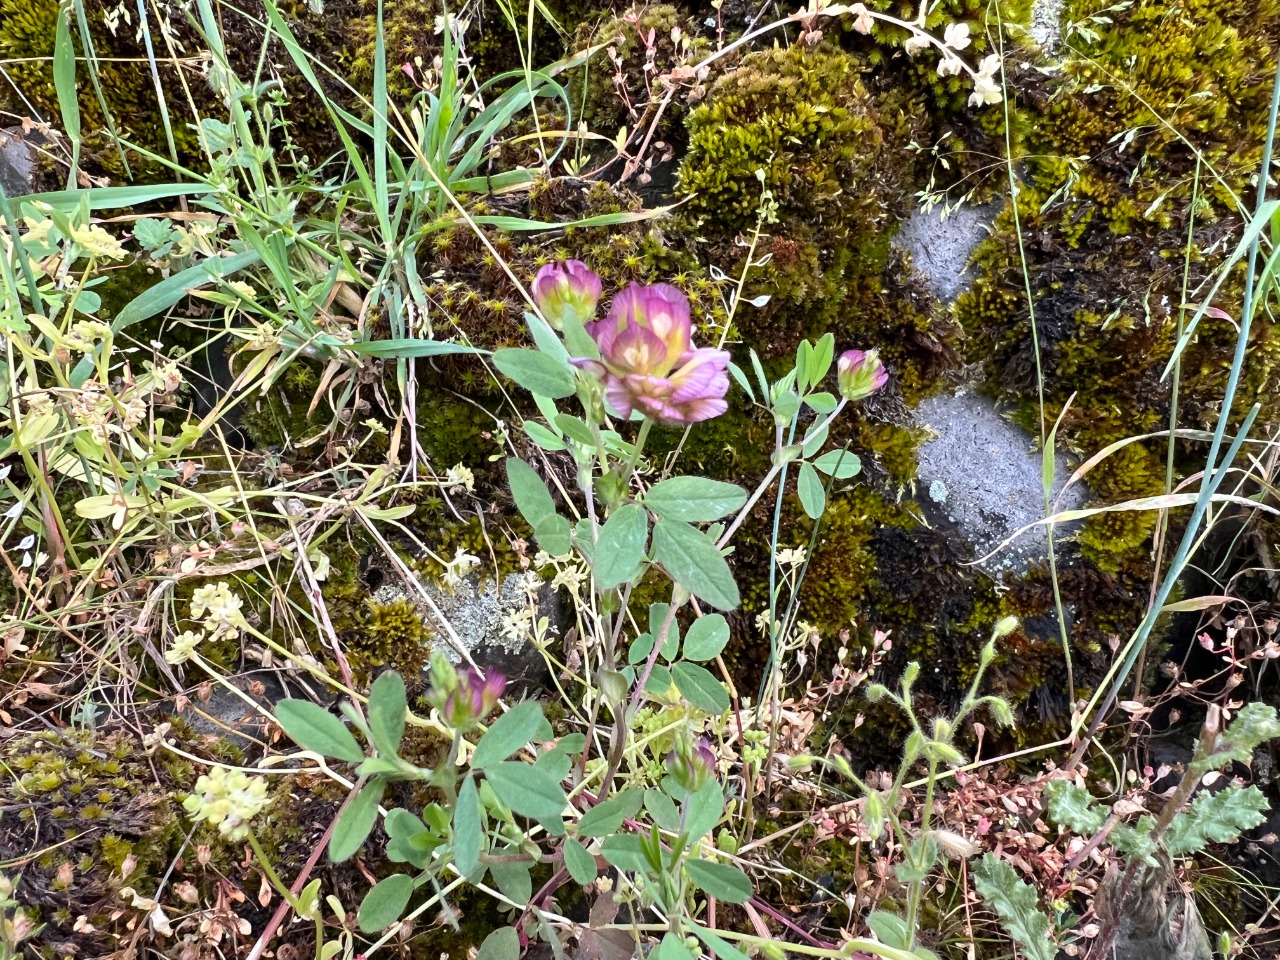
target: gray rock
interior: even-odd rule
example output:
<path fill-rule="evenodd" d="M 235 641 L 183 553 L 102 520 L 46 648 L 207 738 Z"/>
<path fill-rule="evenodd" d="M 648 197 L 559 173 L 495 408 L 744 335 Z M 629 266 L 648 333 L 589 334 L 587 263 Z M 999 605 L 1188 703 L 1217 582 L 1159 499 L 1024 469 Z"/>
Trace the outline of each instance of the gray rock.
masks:
<path fill-rule="evenodd" d="M 919 449 L 918 483 L 924 492 L 921 498 L 935 514 L 951 520 L 973 545 L 978 557 L 985 557 L 1019 529 L 1046 517 L 1042 487 L 1042 458 L 1029 435 L 1003 418 L 991 400 L 972 392 L 962 391 L 926 399 L 914 410 L 917 423 L 933 435 Z M 991 571 L 1024 572 L 1030 562 L 1046 557 L 1048 543 L 1043 526 L 1029 530 L 983 564 Z M 1082 507 L 1087 492 L 1081 484 L 1075 484 L 1058 505 L 1058 511 Z M 1053 491 L 1055 502 L 1070 474 L 1061 456 L 1057 457 Z M 1073 529 L 1071 525 L 1055 526 L 1056 538 Z"/>
<path fill-rule="evenodd" d="M 966 289 L 972 278 L 969 266 L 969 258 L 975 246 L 988 235 L 989 228 L 1002 206 L 1003 200 L 980 206 L 961 206 L 945 216 L 942 209 L 936 207 L 930 211 L 917 210 L 901 227 L 893 242 L 911 255 L 915 267 L 924 277 L 930 291 L 943 303 L 950 303 Z"/>
<path fill-rule="evenodd" d="M 1061 39 L 1061 18 L 1065 0 L 1034 0 L 1032 5 L 1030 34 L 1035 43 L 1044 51 L 1051 54 L 1057 50 Z"/>
<path fill-rule="evenodd" d="M 33 192 L 32 178 L 35 164 L 30 148 L 19 135 L 18 128 L 0 131 L 0 186 L 8 197 L 24 196 Z"/>
<path fill-rule="evenodd" d="M 512 628 L 527 608 L 532 596 L 539 617 L 548 617 L 554 634 L 562 634 L 564 612 L 554 589 L 530 574 L 516 573 L 507 576 L 500 585 L 474 574 L 464 579 L 453 591 L 429 581 L 420 582 L 416 591 L 406 591 L 399 582 L 390 582 L 375 591 L 374 600 L 383 604 L 403 597 L 414 603 L 439 637 L 440 649 L 455 663 L 462 662 L 462 655 L 448 640 L 455 636 L 479 668 L 499 671 L 511 681 L 523 686 L 539 685 L 547 675 L 546 663 L 537 647 L 527 639 L 527 631 Z M 451 626 L 452 632 L 441 624 L 442 617 Z"/>

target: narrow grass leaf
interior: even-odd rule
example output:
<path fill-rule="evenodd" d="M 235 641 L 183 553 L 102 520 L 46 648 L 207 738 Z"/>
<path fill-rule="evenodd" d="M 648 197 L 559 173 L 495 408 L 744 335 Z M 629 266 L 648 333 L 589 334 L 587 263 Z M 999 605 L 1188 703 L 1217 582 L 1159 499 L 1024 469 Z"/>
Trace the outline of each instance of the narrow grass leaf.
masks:
<path fill-rule="evenodd" d="M 223 279 L 233 276 L 241 270 L 260 262 L 260 255 L 255 251 L 246 251 L 229 257 L 213 257 L 169 277 L 150 287 L 125 305 L 116 316 L 112 324 L 112 331 L 118 332 L 136 323 L 150 318 L 174 306 L 193 290 L 198 289 L 219 278 Z"/>

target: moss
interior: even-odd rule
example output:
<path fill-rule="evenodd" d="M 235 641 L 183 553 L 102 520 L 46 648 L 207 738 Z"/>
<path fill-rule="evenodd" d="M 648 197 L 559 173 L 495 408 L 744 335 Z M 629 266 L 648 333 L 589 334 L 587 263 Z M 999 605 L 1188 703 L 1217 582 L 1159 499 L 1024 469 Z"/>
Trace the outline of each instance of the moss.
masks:
<path fill-rule="evenodd" d="M 1065 411 L 1058 439 L 1083 458 L 1123 438 L 1168 427 L 1173 379 L 1163 376 L 1176 344 L 1184 290 L 1203 290 L 1217 266 L 1241 223 L 1233 196 L 1248 189 L 1266 126 L 1270 70 L 1280 30 L 1280 5 L 1141 0 L 1078 34 L 1081 54 L 1068 60 L 1046 95 L 1033 103 L 1036 118 L 1019 208 L 1023 233 L 1020 247 L 1010 207 L 998 218 L 994 235 L 976 251 L 979 277 L 957 305 L 971 360 L 985 361 L 995 388 L 1020 407 L 1023 423 L 1038 428 L 1037 360 L 1030 341 L 1023 257 L 1034 303 L 1048 420 Z M 1181 426 L 1203 429 L 1215 423 L 1237 332 L 1231 321 L 1205 316 L 1181 361 L 1178 404 Z M 1123 511 L 1089 519 L 1080 538 L 1085 555 L 1107 570 L 1142 578 L 1154 518 Z M 1145 442 L 1120 449 L 1094 468 L 1087 479 L 1099 500 L 1110 503 L 1160 494 L 1165 484 L 1164 443 Z M 1237 424 L 1252 404 L 1261 403 L 1260 422 L 1273 422 L 1280 413 L 1275 372 L 1280 353 L 1269 318 L 1261 317 L 1252 328 L 1250 355 L 1231 420 Z M 1239 312 L 1243 277 L 1238 270 L 1228 278 L 1213 305 L 1231 315 Z M 1175 449 L 1175 478 L 1201 468 L 1202 448 L 1181 442 Z M 1080 0 L 1067 5 L 1066 21 L 1080 21 L 1103 12 L 1104 3 Z M 1195 183 L 1197 151 L 1202 160 L 1200 184 Z"/>
<path fill-rule="evenodd" d="M 178 777 L 194 776 L 186 763 L 168 756 L 150 762 L 137 742 L 117 733 L 99 737 L 85 730 L 14 737 L 2 743 L 0 758 L 16 778 L 9 801 L 18 804 L 17 812 L 6 816 L 0 834 L 0 854 L 6 861 L 35 855 L 26 864 L 16 890 L 19 903 L 38 912 L 50 924 L 41 936 L 45 947 L 80 950 L 99 945 L 98 934 L 76 932 L 71 926 L 81 914 L 109 929 L 115 897 L 126 879 L 120 870 L 129 860 L 131 877 L 158 875 L 168 866 L 185 837 L 185 830 L 167 793 Z"/>
<path fill-rule="evenodd" d="M 755 257 L 765 260 L 749 275 L 746 296 L 768 302 L 740 308 L 735 334 L 768 361 L 785 362 L 801 340 L 835 331 L 842 346 L 882 347 L 899 389 L 913 401 L 934 386 L 938 373 L 955 362 L 958 330 L 935 306 L 901 254 L 891 249 L 892 232 L 906 213 L 917 167 L 908 143 L 918 134 L 917 109 L 899 97 L 877 98 L 864 84 L 865 61 L 837 49 L 796 47 L 751 53 L 735 70 L 716 80 L 688 120 L 689 151 L 681 166 L 679 186 L 689 230 L 708 244 L 707 256 L 732 275 L 744 268 L 744 240 L 760 225 L 762 197 L 767 191 L 769 212 Z"/>
<path fill-rule="evenodd" d="M 635 137 L 633 147 L 638 148 L 649 131 L 657 104 L 671 96 L 654 129 L 651 158 L 668 159 L 684 145 L 682 122 L 691 103 L 699 97 L 703 88 L 696 80 L 677 81 L 673 90 L 657 82 L 657 78 L 701 60 L 709 51 L 709 43 L 701 37 L 696 20 L 674 5 L 664 4 L 633 6 L 620 14 L 595 20 L 593 13 L 576 31 L 571 47 L 579 53 L 601 45 L 606 49 L 595 54 L 583 70 L 574 73 L 571 95 L 575 110 L 581 103 L 582 120 L 590 130 L 611 139 L 624 129 Z M 613 156 L 611 149 L 599 159 Z"/>
<path fill-rule="evenodd" d="M 347 645 L 348 658 L 358 683 L 366 686 L 381 667 L 388 667 L 400 673 L 412 691 L 417 688 L 430 651 L 430 642 L 433 632 L 414 603 L 406 598 L 398 598 L 385 603 L 367 601 L 361 615 L 353 638 Z"/>

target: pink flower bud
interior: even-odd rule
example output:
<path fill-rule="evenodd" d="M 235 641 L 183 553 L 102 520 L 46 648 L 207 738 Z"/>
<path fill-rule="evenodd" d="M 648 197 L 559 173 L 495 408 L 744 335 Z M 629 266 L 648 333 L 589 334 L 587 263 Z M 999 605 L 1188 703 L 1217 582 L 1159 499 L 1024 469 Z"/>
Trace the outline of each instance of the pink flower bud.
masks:
<path fill-rule="evenodd" d="M 572 318 L 583 324 L 591 320 L 595 313 L 602 289 L 600 278 L 583 263 L 576 260 L 548 264 L 540 269 L 532 284 L 533 297 L 544 317 L 554 328 L 561 329 L 567 319 Z"/>
<path fill-rule="evenodd" d="M 689 742 L 687 738 L 681 737 L 672 753 L 668 756 L 666 764 L 669 773 L 682 788 L 691 793 L 695 792 L 715 777 L 717 770 L 717 758 L 706 737 L 700 737 L 695 744 Z"/>
<path fill-rule="evenodd" d="M 714 348 L 695 348 L 691 341 L 691 316 L 688 298 L 675 287 L 664 283 L 650 286 L 631 285 L 616 296 L 609 317 L 586 326 L 601 351 L 601 362 L 579 360 L 577 365 L 594 372 L 604 381 L 606 400 L 622 417 L 630 417 L 634 411 L 668 424 L 685 425 L 715 417 L 726 411 L 728 353 Z"/>
<path fill-rule="evenodd" d="M 506 687 L 506 680 L 500 673 L 490 672 L 486 678 L 472 668 L 459 672 L 457 685 L 445 702 L 442 713 L 447 722 L 455 728 L 465 728 L 481 720 L 493 710 Z"/>
<path fill-rule="evenodd" d="M 888 379 L 888 372 L 879 358 L 878 351 L 873 349 L 868 351 L 854 350 L 847 351 L 840 356 L 837 366 L 839 391 L 846 400 L 855 401 L 865 399 L 883 387 Z"/>

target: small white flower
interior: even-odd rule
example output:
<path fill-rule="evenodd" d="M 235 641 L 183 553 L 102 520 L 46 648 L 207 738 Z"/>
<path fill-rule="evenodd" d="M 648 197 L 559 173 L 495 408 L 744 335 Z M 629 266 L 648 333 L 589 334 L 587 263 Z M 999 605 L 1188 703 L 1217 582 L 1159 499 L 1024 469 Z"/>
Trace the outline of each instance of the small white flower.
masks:
<path fill-rule="evenodd" d="M 479 558 L 460 549 L 454 559 L 447 563 L 441 578 L 445 585 L 450 589 L 456 589 L 462 582 L 472 568 L 480 564 Z"/>
<path fill-rule="evenodd" d="M 500 637 L 509 644 L 524 641 L 530 634 L 536 611 L 529 605 L 506 612 L 502 618 L 500 626 Z"/>
<path fill-rule="evenodd" d="M 928 48 L 930 44 L 929 38 L 923 34 L 919 33 L 914 33 L 904 42 L 904 50 L 909 57 Z"/>
<path fill-rule="evenodd" d="M 193 593 L 190 608 L 190 615 L 194 620 L 204 617 L 203 624 L 211 639 L 215 639 L 232 634 L 248 626 L 241 611 L 244 602 L 231 591 L 224 581 L 196 588 Z"/>
<path fill-rule="evenodd" d="M 174 638 L 169 648 L 164 655 L 164 659 L 171 665 L 180 665 L 192 659 L 195 655 L 197 647 L 204 640 L 204 635 L 193 631 L 184 631 Z"/>
<path fill-rule="evenodd" d="M 856 3 L 850 8 L 855 17 L 852 25 L 855 32 L 866 35 L 872 32 L 874 21 L 872 16 L 863 3 Z"/>
<path fill-rule="evenodd" d="M 938 66 L 937 72 L 940 77 L 957 76 L 963 71 L 963 63 L 959 58 L 947 55 L 943 57 Z"/>
<path fill-rule="evenodd" d="M 1001 88 L 991 77 L 980 74 L 975 79 L 974 91 L 970 96 L 968 102 L 970 106 L 975 107 L 991 104 L 1002 103 L 1003 95 Z"/>
<path fill-rule="evenodd" d="M 805 546 L 801 546 L 793 549 L 785 549 L 778 552 L 777 556 L 777 560 L 780 566 L 789 567 L 797 567 L 801 565 L 806 561 L 807 553 Z"/>
<path fill-rule="evenodd" d="M 469 493 L 474 491 L 475 479 L 473 471 L 461 463 L 449 468 L 444 483 L 454 493 L 464 490 Z"/>
<path fill-rule="evenodd" d="M 944 44 L 956 51 L 963 50 L 971 44 L 969 24 L 965 23 L 953 23 L 948 25 L 944 33 Z"/>

